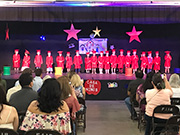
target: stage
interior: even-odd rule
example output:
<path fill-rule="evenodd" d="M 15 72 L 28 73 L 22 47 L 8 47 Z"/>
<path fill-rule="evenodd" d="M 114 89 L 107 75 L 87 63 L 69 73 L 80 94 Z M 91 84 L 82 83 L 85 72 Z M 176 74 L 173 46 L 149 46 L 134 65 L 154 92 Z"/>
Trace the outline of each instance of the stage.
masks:
<path fill-rule="evenodd" d="M 135 76 L 125 76 L 125 74 L 92 74 L 80 73 L 81 78 L 84 79 L 84 82 L 89 79 L 95 80 L 99 80 L 101 84 L 101 89 L 98 95 L 90 95 L 86 94 L 86 99 L 91 100 L 122 100 L 126 98 L 127 94 L 127 88 L 130 81 L 135 79 Z M 7 76 L 3 76 L 1 77 L 7 81 L 7 89 L 8 89 L 14 86 L 15 81 L 19 79 L 20 74 L 14 74 Z M 55 77 L 54 74 L 48 74 L 52 77 Z M 116 84 L 116 87 L 110 85 L 112 84 Z M 46 75 L 44 72 L 43 77 Z M 62 74 L 65 75 L 66 75 L 66 73 Z M 35 76 L 34 73 L 33 76 Z"/>

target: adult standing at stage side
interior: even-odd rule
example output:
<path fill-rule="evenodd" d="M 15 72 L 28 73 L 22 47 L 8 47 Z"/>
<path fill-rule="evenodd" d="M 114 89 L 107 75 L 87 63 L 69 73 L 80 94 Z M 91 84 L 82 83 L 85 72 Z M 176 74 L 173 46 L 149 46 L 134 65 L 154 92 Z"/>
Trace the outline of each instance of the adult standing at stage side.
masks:
<path fill-rule="evenodd" d="M 136 100 L 136 92 L 137 88 L 140 84 L 144 83 L 144 80 L 142 79 L 144 75 L 142 71 L 139 69 L 135 72 L 136 80 L 131 81 L 128 86 L 127 93 L 129 97 L 128 96 L 125 100 L 125 103 L 129 110 L 131 114 L 131 119 L 132 117 L 136 118 L 137 116 L 136 112 L 135 111 L 133 107 L 132 109 L 132 102 L 136 105 L 138 104 Z"/>

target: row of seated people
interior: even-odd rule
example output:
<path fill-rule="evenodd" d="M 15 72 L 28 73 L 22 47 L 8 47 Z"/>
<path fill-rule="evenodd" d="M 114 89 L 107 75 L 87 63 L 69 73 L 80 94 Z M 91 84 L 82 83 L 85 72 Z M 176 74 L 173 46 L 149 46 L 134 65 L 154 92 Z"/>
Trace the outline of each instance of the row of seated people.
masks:
<path fill-rule="evenodd" d="M 42 85 L 38 91 L 33 91 L 32 86 L 33 88 L 33 83 L 32 70 L 28 68 L 25 73 L 23 72 L 19 78 L 19 84 L 21 85 L 21 89 L 15 92 L 9 96 L 9 102 L 7 102 L 6 97 L 3 86 L 0 85 L 0 112 L 1 116 L 0 123 L 0 128 L 8 128 L 18 130 L 21 135 L 26 131 L 33 129 L 51 129 L 59 131 L 60 133 L 64 135 L 68 134 L 72 132 L 72 126 L 70 122 L 71 118 L 73 121 L 76 117 L 76 113 L 80 111 L 84 106 L 78 103 L 77 97 L 85 98 L 85 94 L 83 88 L 83 83 L 80 78 L 76 73 L 72 72 L 69 73 L 68 76 L 63 76 L 56 78 L 49 78 L 44 81 Z M 25 113 L 24 120 L 19 124 L 18 114 L 23 114 L 21 113 Z"/>
<path fill-rule="evenodd" d="M 137 115 L 136 110 L 132 107 L 137 106 L 138 106 L 143 99 L 146 98 L 146 107 L 144 104 L 140 107 L 141 109 L 140 111 L 145 113 L 144 118 L 146 122 L 146 126 L 145 135 L 149 135 L 151 134 L 152 124 L 152 118 L 153 112 L 156 107 L 160 105 L 171 105 L 171 98 L 180 98 L 180 78 L 178 74 L 172 74 L 170 77 L 169 82 L 166 75 L 167 74 L 156 73 L 152 72 L 148 73 L 145 80 L 143 80 L 143 74 L 141 70 L 136 71 L 136 77 L 137 79 L 130 82 L 128 88 L 128 95 L 130 96 L 125 99 L 125 102 L 131 114 L 131 118 L 136 119 Z M 166 123 L 167 119 L 169 119 L 171 115 L 156 114 L 155 117 L 155 121 L 161 123 Z"/>

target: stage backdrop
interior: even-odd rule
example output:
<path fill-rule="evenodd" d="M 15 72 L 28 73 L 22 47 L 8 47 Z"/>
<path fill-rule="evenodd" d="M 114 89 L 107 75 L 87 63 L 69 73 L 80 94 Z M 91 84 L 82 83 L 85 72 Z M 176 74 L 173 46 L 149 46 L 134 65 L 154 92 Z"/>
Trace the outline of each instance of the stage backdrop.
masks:
<path fill-rule="evenodd" d="M 172 69 L 180 66 L 180 52 L 179 54 L 180 48 L 180 24 L 154 24 L 149 25 L 137 24 L 108 23 L 99 22 L 98 23 L 89 22 L 87 23 L 74 23 L 74 27 L 77 29 L 81 29 L 81 32 L 77 33 L 79 38 L 89 38 L 89 36 L 96 27 L 97 26 L 101 30 L 100 34 L 102 38 L 108 38 L 107 47 L 109 51 L 110 46 L 114 45 L 117 54 L 119 55 L 119 49 L 129 50 L 136 49 L 138 50 L 138 56 L 140 57 L 141 51 L 146 51 L 153 50 L 153 56 L 155 56 L 155 51 L 160 51 L 160 55 L 162 59 L 161 66 L 161 70 L 164 71 L 164 50 L 170 50 L 173 58 L 172 63 Z M 24 55 L 24 50 L 26 49 L 30 51 L 31 61 L 31 66 L 34 70 L 34 65 L 33 63 L 36 52 L 37 49 L 41 49 L 44 62 L 42 68 L 45 70 L 46 67 L 45 62 L 46 55 L 48 50 L 52 51 L 52 55 L 54 59 L 55 64 L 55 59 L 58 54 L 57 53 L 58 49 L 63 51 L 63 56 L 65 56 L 66 52 L 69 51 L 71 52 L 71 56 L 75 56 L 75 50 L 79 49 L 78 47 L 78 43 L 75 39 L 71 39 L 66 42 L 67 34 L 62 30 L 70 28 L 70 23 L 43 23 L 27 22 L 0 22 L 0 68 L 2 69 L 4 65 L 8 65 L 12 66 L 12 56 L 14 52 L 14 49 L 20 49 L 21 63 Z M 139 36 L 141 43 L 134 41 L 131 43 L 129 43 L 129 36 L 125 33 L 132 31 L 132 26 L 136 26 L 136 31 L 143 31 Z M 8 23 L 10 40 L 5 42 L 5 31 L 7 23 Z M 40 35 L 46 35 L 46 41 L 40 41 Z M 70 43 L 76 46 L 73 48 L 69 48 Z M 84 72 L 84 65 L 83 63 L 81 71 Z M 85 55 L 82 55 L 84 60 Z"/>

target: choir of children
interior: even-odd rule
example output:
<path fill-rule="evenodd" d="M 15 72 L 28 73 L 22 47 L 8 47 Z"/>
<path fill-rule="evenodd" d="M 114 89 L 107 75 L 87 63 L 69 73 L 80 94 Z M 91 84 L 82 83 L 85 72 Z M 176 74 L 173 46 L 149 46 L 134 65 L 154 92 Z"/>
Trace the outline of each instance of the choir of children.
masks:
<path fill-rule="evenodd" d="M 136 72 L 139 67 L 139 63 L 138 65 L 139 58 L 137 54 L 137 50 L 135 49 L 132 50 L 132 56 L 130 51 L 128 49 L 126 57 L 125 55 L 124 57 L 124 50 L 122 49 L 121 48 L 120 53 L 118 57 L 117 57 L 115 49 L 112 49 L 112 54 L 113 55 L 109 56 L 109 51 L 105 51 L 105 57 L 103 51 L 100 52 L 100 56 L 98 58 L 96 55 L 96 51 L 92 51 L 92 55 L 90 58 L 90 52 L 86 52 L 85 63 L 85 69 L 86 73 L 90 73 L 92 69 L 92 74 L 96 74 L 97 67 L 99 70 L 99 74 L 103 74 L 103 70 L 104 68 L 106 74 L 110 74 L 110 68 L 112 74 L 116 74 L 116 68 L 118 68 L 120 73 L 123 73 L 124 66 L 126 68 L 132 68 L 134 74 Z M 71 56 L 69 51 L 64 59 L 63 54 L 62 56 L 63 51 L 58 51 L 58 55 L 59 54 L 56 58 L 57 67 L 62 67 L 62 71 L 63 71 L 65 62 L 68 73 L 71 69 L 71 66 L 74 64 L 75 71 L 78 73 L 80 72 L 81 66 L 83 62 L 81 55 L 80 55 L 78 50 L 77 50 L 73 60 Z M 144 74 L 145 74 L 145 70 L 147 69 L 147 73 L 153 70 L 151 69 L 154 69 L 156 73 L 160 70 L 161 60 L 161 56 L 160 58 L 159 53 L 157 50 L 155 53 L 156 56 L 153 59 L 152 55 L 152 51 L 148 51 L 148 55 L 146 58 L 146 52 L 142 52 L 140 60 L 141 60 L 141 65 L 140 67 Z M 17 48 L 14 55 L 13 56 L 13 67 L 16 73 L 17 71 L 18 73 L 20 66 L 20 58 L 19 51 Z M 170 51 L 165 51 L 166 54 L 164 58 L 165 62 L 164 65 L 165 69 L 165 73 L 169 73 L 170 71 L 171 64 L 172 58 L 170 54 Z M 53 71 L 53 58 L 50 51 L 48 51 L 47 54 L 46 61 L 47 73 L 52 73 Z M 29 54 L 30 54 L 28 50 L 25 50 L 25 53 L 22 64 L 22 71 L 26 68 L 30 68 L 30 58 Z M 36 55 L 34 60 L 35 68 L 40 68 L 43 63 L 43 61 L 40 50 L 37 50 L 37 55 Z"/>

